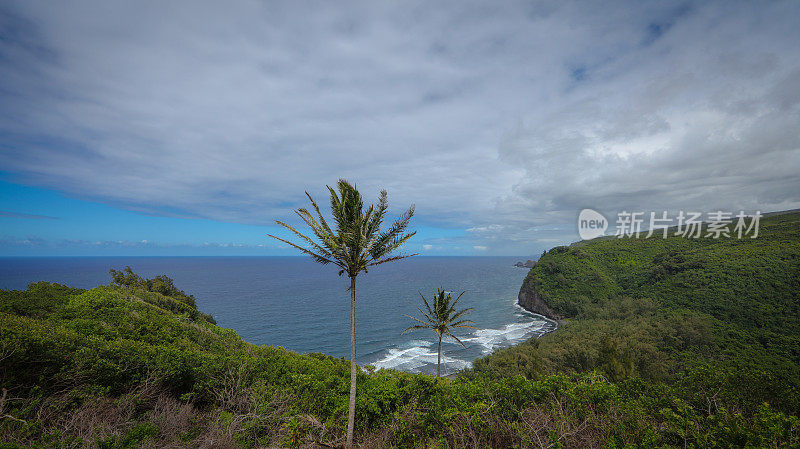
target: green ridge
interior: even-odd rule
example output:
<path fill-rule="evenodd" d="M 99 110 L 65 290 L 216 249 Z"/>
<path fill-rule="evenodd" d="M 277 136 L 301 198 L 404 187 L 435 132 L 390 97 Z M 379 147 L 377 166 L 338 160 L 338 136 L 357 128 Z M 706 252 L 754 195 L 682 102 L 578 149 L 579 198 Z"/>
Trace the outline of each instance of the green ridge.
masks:
<path fill-rule="evenodd" d="M 522 289 L 540 296 L 563 320 L 558 331 L 537 341 L 501 351 L 476 362 L 475 371 L 504 375 L 523 374 L 533 378 L 544 373 L 600 371 L 615 382 L 635 377 L 672 383 L 683 382 L 689 388 L 692 381 L 703 382 L 696 387 L 720 389 L 742 408 L 751 408 L 764 401 L 796 414 L 800 406 L 800 213 L 792 212 L 763 217 L 758 238 L 691 239 L 679 237 L 641 239 L 623 238 L 602 238 L 553 249 L 544 254 L 525 279 Z M 693 369 L 707 370 L 716 383 L 692 377 Z"/>

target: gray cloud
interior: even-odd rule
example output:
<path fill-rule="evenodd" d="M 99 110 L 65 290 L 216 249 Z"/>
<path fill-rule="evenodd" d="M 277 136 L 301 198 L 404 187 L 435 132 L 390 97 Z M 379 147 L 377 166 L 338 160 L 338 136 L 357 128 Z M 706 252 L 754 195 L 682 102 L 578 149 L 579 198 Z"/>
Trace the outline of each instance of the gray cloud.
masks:
<path fill-rule="evenodd" d="M 489 253 L 552 246 L 552 241 L 576 239 L 570 223 L 582 206 L 613 213 L 622 209 L 737 208 L 771 210 L 799 207 L 800 35 L 796 27 L 800 14 L 797 2 L 616 3 L 364 2 L 308 5 L 295 2 L 136 2 L 84 2 L 65 4 L 29 1 L 8 3 L 0 13 L 0 134 L 0 163 L 19 180 L 142 212 L 260 224 L 269 223 L 303 201 L 303 189 L 322 196 L 322 186 L 345 176 L 370 193 L 386 187 L 395 206 L 417 203 L 419 223 L 469 230 L 463 238 L 425 243 L 432 246 L 486 247 Z M 559 230 L 543 229 L 546 224 L 560 224 Z"/>

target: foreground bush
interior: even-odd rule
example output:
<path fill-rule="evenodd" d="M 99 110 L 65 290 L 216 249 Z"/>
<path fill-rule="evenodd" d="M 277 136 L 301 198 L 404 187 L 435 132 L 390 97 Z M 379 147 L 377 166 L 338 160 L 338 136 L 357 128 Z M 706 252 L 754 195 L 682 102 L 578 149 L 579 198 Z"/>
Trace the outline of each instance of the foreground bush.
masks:
<path fill-rule="evenodd" d="M 346 430 L 349 389 L 349 365 L 345 360 L 319 354 L 300 355 L 280 348 L 252 346 L 194 311 L 173 307 L 169 297 L 142 289 L 114 286 L 83 290 L 39 282 L 25 291 L 0 292 L 0 381 L 3 397 L 0 407 L 0 440 L 3 447 L 309 447 L 341 444 Z M 759 403 L 752 414 L 715 400 L 714 392 L 634 379 L 613 383 L 598 373 L 548 375 L 532 380 L 520 375 L 503 377 L 474 373 L 455 379 L 440 379 L 430 376 L 369 368 L 359 373 L 356 414 L 357 440 L 362 447 L 713 447 L 787 447 L 800 444 L 798 418 Z M 696 371 L 697 378 L 706 378 L 708 373 Z"/>

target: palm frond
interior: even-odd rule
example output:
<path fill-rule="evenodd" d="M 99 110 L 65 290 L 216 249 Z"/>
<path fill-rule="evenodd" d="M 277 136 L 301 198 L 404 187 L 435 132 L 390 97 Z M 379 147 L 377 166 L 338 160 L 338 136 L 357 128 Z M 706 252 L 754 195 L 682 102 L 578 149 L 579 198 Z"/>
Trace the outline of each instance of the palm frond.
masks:
<path fill-rule="evenodd" d="M 432 326 L 432 324 L 431 323 L 427 323 L 415 317 L 409 315 L 405 315 L 409 318 L 419 323 L 420 323 L 421 326 L 425 328 L 431 328 Z"/>
<path fill-rule="evenodd" d="M 415 254 L 401 255 L 395 256 L 377 261 L 373 261 L 366 264 L 366 266 L 374 266 L 389 262 L 395 261 L 419 255 L 419 253 L 413 253 Z"/>
<path fill-rule="evenodd" d="M 307 191 L 305 193 L 313 207 L 319 219 L 320 223 L 323 228 L 328 234 L 333 235 L 332 231 L 328 225 L 316 202 Z"/>
<path fill-rule="evenodd" d="M 316 220 L 310 212 L 304 208 L 302 208 L 295 211 L 295 212 L 306 224 L 313 232 L 314 234 L 320 241 L 331 253 L 335 253 L 339 247 L 334 235 L 324 226 Z"/>
<path fill-rule="evenodd" d="M 373 260 L 378 260 L 389 254 L 396 249 L 416 233 L 414 232 L 404 236 L 403 233 L 408 226 L 410 221 L 414 214 L 415 206 L 411 205 L 392 225 L 388 230 L 380 234 L 377 240 L 371 256 Z"/>
<path fill-rule="evenodd" d="M 326 186 L 330 195 L 330 220 L 326 219 L 314 198 L 306 190 L 305 194 L 311 204 L 310 209 L 300 208 L 294 211 L 311 232 L 306 234 L 281 221 L 276 222 L 289 230 L 301 241 L 297 243 L 268 234 L 269 236 L 289 245 L 312 257 L 316 261 L 324 264 L 333 263 L 340 267 L 340 275 L 346 273 L 352 278 L 362 272 L 366 272 L 373 266 L 410 257 L 416 254 L 387 257 L 414 234 L 402 235 L 413 213 L 413 206 L 404 214 L 385 232 L 381 232 L 381 226 L 388 207 L 387 192 L 382 190 L 376 204 L 365 207 L 361 193 L 345 179 L 339 179 L 335 186 Z"/>
<path fill-rule="evenodd" d="M 460 311 L 450 316 L 450 320 L 454 321 L 470 313 L 475 309 L 471 308 L 468 308 Z"/>
<path fill-rule="evenodd" d="M 475 329 L 476 327 L 465 323 L 469 323 L 474 324 L 474 321 L 470 320 L 462 320 L 449 324 L 449 327 L 454 328 L 471 328 Z"/>
<path fill-rule="evenodd" d="M 408 317 L 414 319 L 423 323 L 429 326 L 438 324 L 437 323 L 437 321 L 431 316 L 433 315 L 426 314 L 423 310 L 418 307 L 416 307 L 417 309 L 428 321 L 429 322 L 425 323 L 418 319 L 410 316 Z"/>
<path fill-rule="evenodd" d="M 415 325 L 405 329 L 402 333 L 401 331 L 401 335 L 407 332 L 408 331 L 415 329 L 426 329 L 429 327 L 420 325 Z"/>
<path fill-rule="evenodd" d="M 459 343 L 463 346 L 462 347 L 466 348 L 466 346 L 459 338 L 454 335 L 448 330 L 446 330 L 445 333 L 454 339 Z"/>
<path fill-rule="evenodd" d="M 270 234 L 266 234 L 270 237 L 274 238 L 291 246 L 310 256 L 319 263 L 323 264 L 333 263 L 341 267 L 337 261 L 326 258 L 294 243 L 279 237 Z"/>
<path fill-rule="evenodd" d="M 373 232 L 379 229 L 388 208 L 388 195 L 386 189 L 381 190 L 378 202 L 378 206 L 375 213 L 372 218 L 370 222 L 370 228 Z"/>
<path fill-rule="evenodd" d="M 427 299 L 422 295 L 421 291 L 418 290 L 418 293 L 423 300 L 423 301 L 430 316 L 434 316 L 435 315 Z"/>
<path fill-rule="evenodd" d="M 291 231 L 300 238 L 306 242 L 316 251 L 321 255 L 329 259 L 333 259 L 332 253 L 328 249 L 324 248 L 318 244 L 309 237 L 300 232 L 293 227 L 285 223 L 280 221 L 275 222 L 283 226 Z M 307 222 L 307 223 L 314 233 L 319 238 L 317 231 L 311 224 Z M 298 215 L 302 216 L 298 210 L 297 212 Z"/>
<path fill-rule="evenodd" d="M 455 306 L 461 298 L 466 292 L 467 291 L 462 291 L 458 296 L 453 302 L 452 305 Z"/>
<path fill-rule="evenodd" d="M 342 207 L 342 203 L 337 192 L 332 187 L 328 186 L 327 187 L 330 193 L 330 205 L 332 218 L 336 224 L 336 229 L 337 233 L 341 238 L 347 231 L 345 224 L 346 223 L 346 219 L 343 213 Z"/>
<path fill-rule="evenodd" d="M 421 292 L 417 291 L 423 301 L 427 312 L 418 306 L 417 309 L 427 322 L 415 317 L 406 314 L 406 316 L 421 324 L 411 327 L 414 329 L 424 328 L 433 330 L 439 335 L 450 335 L 464 346 L 464 343 L 451 333 L 451 329 L 458 328 L 474 328 L 472 320 L 466 319 L 458 320 L 462 317 L 472 312 L 474 308 L 469 308 L 458 311 L 452 306 L 462 297 L 465 292 L 463 292 L 454 300 L 443 288 L 439 288 L 433 298 L 431 303 Z"/>

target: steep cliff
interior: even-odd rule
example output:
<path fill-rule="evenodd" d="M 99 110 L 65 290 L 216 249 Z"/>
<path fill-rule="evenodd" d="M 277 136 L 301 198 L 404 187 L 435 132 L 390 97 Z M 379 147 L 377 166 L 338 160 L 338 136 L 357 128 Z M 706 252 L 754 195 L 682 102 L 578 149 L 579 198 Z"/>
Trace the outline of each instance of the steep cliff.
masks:
<path fill-rule="evenodd" d="M 530 312 L 545 316 L 546 317 L 553 320 L 559 320 L 563 318 L 562 316 L 554 312 L 547 302 L 537 293 L 535 286 L 535 275 L 532 270 L 525 279 L 520 289 L 518 296 L 518 304 L 522 307 Z"/>

